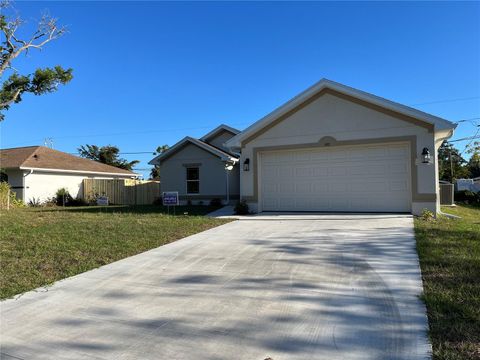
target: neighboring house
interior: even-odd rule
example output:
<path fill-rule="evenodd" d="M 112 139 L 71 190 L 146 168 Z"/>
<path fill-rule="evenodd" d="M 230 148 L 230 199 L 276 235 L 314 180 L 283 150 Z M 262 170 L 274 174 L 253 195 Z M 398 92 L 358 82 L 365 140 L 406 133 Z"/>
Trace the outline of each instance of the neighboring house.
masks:
<path fill-rule="evenodd" d="M 338 83 L 323 79 L 226 142 L 225 146 L 236 152 L 241 152 L 240 164 L 240 197 L 247 201 L 252 211 L 322 211 L 345 212 L 410 212 L 419 215 L 423 209 L 439 212 L 439 188 L 437 151 L 443 141 L 451 137 L 456 125 L 446 120 Z"/>
<path fill-rule="evenodd" d="M 83 179 L 89 178 L 100 179 L 127 179 L 139 176 L 131 171 L 122 169 L 91 160 L 82 158 L 42 146 L 18 147 L 0 150 L 0 168 L 4 174 L 2 179 L 8 181 L 17 198 L 27 203 L 34 199 L 42 202 L 54 196 L 57 190 L 65 187 L 73 197 L 83 196 Z"/>
<path fill-rule="evenodd" d="M 240 132 L 226 125 L 221 125 L 199 139 L 186 137 L 150 161 L 149 164 L 160 166 L 161 186 L 161 191 L 178 191 L 182 203 L 189 201 L 195 204 L 201 202 L 207 204 L 213 199 L 219 199 L 225 202 L 239 199 L 239 182 L 238 155 L 228 150 L 223 144 Z"/>

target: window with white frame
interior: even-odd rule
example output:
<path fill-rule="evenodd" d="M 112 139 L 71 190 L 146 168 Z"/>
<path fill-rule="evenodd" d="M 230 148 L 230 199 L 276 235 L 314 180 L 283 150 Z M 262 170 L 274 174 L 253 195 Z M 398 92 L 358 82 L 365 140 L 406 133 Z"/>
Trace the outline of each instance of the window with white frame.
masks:
<path fill-rule="evenodd" d="M 186 170 L 186 182 L 187 194 L 198 194 L 199 192 L 199 168 L 197 167 L 187 167 Z"/>

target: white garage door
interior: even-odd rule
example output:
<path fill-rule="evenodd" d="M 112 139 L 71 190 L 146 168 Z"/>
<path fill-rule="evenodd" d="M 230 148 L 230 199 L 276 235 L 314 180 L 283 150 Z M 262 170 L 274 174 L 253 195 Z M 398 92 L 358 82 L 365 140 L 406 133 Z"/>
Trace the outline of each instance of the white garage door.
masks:
<path fill-rule="evenodd" d="M 384 144 L 341 147 L 328 147 L 308 149 L 267 152 L 260 153 L 260 162 L 259 185 L 262 211 L 335 211 L 368 212 L 411 212 L 410 153 L 408 144 Z"/>

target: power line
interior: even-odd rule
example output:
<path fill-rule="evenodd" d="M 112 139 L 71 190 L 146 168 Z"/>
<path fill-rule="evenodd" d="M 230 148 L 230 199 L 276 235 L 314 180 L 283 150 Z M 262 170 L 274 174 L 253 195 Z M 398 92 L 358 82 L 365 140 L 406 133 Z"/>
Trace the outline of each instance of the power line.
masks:
<path fill-rule="evenodd" d="M 477 130 L 477 133 L 473 136 L 463 138 L 452 140 L 446 140 L 451 143 L 451 142 L 455 142 L 471 140 L 480 139 L 480 135 L 478 135 L 479 130 L 478 132 Z"/>
<path fill-rule="evenodd" d="M 480 99 L 480 96 L 476 96 L 474 97 L 458 98 L 452 99 L 448 99 L 433 101 L 420 103 L 410 104 L 410 106 L 424 105 L 431 104 L 436 104 L 452 102 L 463 101 L 471 100 Z"/>
<path fill-rule="evenodd" d="M 79 135 L 80 134 L 61 136 L 53 136 L 49 138 L 53 139 L 81 138 L 89 138 L 111 136 L 122 136 L 127 135 L 146 134 L 159 133 L 178 132 L 182 131 L 183 132 L 194 130 L 212 129 L 219 125 L 210 125 L 194 127 L 176 128 L 164 129 L 158 130 L 151 130 L 133 131 L 113 133 L 87 134 Z M 38 141 L 38 139 L 30 141 L 24 141 L 21 143 L 17 143 L 9 146 L 14 146 L 20 144 L 29 143 Z M 241 123 L 234 123 L 229 125 L 237 126 L 240 125 L 250 124 L 250 122 L 243 122 Z"/>
<path fill-rule="evenodd" d="M 461 155 L 465 152 L 475 139 L 480 138 L 480 136 L 478 136 L 478 135 L 480 131 L 480 125 L 475 134 L 475 135 L 472 136 L 472 138 L 467 145 L 466 144 L 463 150 L 460 154 Z"/>
<path fill-rule="evenodd" d="M 480 120 L 480 117 L 474 117 L 476 118 L 462 119 L 456 121 L 452 121 L 455 123 L 470 122 L 475 122 L 475 120 Z"/>

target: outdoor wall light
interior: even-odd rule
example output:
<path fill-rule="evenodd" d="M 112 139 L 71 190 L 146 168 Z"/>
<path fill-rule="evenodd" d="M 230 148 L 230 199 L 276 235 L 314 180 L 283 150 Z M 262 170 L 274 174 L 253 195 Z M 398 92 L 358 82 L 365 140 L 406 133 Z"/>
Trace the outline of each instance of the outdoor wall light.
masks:
<path fill-rule="evenodd" d="M 226 164 L 225 162 L 225 168 L 227 171 L 231 171 L 233 169 L 234 165 L 235 164 L 227 162 Z"/>
<path fill-rule="evenodd" d="M 249 171 L 249 169 L 250 159 L 248 158 L 246 158 L 243 163 L 243 171 Z"/>
<path fill-rule="evenodd" d="M 422 163 L 423 163 L 427 164 L 431 162 L 431 155 L 429 149 L 426 147 L 424 147 L 421 154 L 422 156 Z"/>

